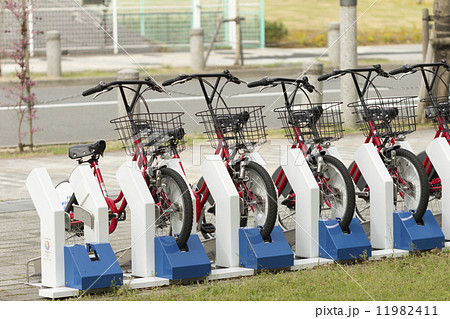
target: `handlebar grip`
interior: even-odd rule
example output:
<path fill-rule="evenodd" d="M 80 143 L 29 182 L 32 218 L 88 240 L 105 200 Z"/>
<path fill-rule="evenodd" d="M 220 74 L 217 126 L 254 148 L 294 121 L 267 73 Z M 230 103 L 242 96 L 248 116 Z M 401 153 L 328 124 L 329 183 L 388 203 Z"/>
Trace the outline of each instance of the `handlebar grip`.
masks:
<path fill-rule="evenodd" d="M 410 65 L 403 65 L 402 67 L 389 71 L 390 76 L 391 75 L 395 75 L 403 73 L 406 73 L 412 70 L 411 69 L 409 66 Z"/>
<path fill-rule="evenodd" d="M 175 78 L 167 80 L 162 83 L 163 86 L 168 86 L 174 84 L 176 82 L 186 79 L 188 76 L 185 74 L 181 74 L 179 75 Z"/>
<path fill-rule="evenodd" d="M 82 96 L 88 96 L 93 94 L 99 92 L 103 91 L 106 87 L 104 82 L 100 82 L 98 85 L 92 88 L 86 90 L 82 92 Z"/>
<path fill-rule="evenodd" d="M 271 84 L 272 82 L 266 77 L 263 78 L 259 80 L 247 83 L 247 87 L 251 88 L 259 86 L 266 86 Z"/>
<path fill-rule="evenodd" d="M 324 81 L 330 78 L 331 77 L 335 76 L 341 73 L 340 72 L 339 70 L 333 70 L 333 71 L 327 74 L 322 75 L 318 77 L 318 81 Z"/>

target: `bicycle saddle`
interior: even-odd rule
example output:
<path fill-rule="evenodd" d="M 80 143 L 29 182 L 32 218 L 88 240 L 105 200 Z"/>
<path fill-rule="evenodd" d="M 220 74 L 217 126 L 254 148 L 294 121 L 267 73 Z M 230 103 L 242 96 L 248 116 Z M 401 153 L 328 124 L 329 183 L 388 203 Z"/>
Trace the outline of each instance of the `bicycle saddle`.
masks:
<path fill-rule="evenodd" d="M 100 140 L 94 143 L 77 145 L 69 147 L 69 157 L 72 159 L 79 159 L 83 157 L 93 155 L 91 154 L 103 155 L 103 153 L 106 147 L 106 143 L 104 140 Z"/>

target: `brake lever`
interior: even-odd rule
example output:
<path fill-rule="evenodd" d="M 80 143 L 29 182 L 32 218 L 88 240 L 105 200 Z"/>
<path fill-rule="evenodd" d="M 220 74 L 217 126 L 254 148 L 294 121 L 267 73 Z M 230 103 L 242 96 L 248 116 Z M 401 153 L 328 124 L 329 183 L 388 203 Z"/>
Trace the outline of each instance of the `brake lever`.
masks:
<path fill-rule="evenodd" d="M 406 73 L 401 74 L 398 78 L 395 78 L 395 76 L 391 76 L 397 80 L 401 80 L 403 77 L 407 75 L 416 73 L 418 71 L 415 69 L 413 70 L 412 70 Z"/>
<path fill-rule="evenodd" d="M 186 79 L 179 80 L 171 84 L 171 86 L 177 85 L 178 84 L 182 84 L 188 81 L 189 80 L 191 79 L 189 78 L 184 78 Z"/>
<path fill-rule="evenodd" d="M 318 93 L 320 96 L 323 96 L 323 93 L 319 91 L 314 87 L 314 89 L 313 87 L 314 92 Z"/>
<path fill-rule="evenodd" d="M 279 84 L 277 83 L 272 83 L 272 84 L 261 87 L 259 91 L 261 93 L 263 90 L 275 87 Z"/>
<path fill-rule="evenodd" d="M 99 96 L 112 90 L 113 88 L 114 87 L 110 87 L 106 88 L 103 90 L 95 94 L 92 99 L 94 100 Z"/>

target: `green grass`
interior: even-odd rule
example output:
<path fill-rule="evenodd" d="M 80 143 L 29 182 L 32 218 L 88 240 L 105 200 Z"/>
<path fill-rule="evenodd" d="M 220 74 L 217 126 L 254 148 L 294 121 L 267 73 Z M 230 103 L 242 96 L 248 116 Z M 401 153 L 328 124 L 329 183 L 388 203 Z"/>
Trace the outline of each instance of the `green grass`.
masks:
<path fill-rule="evenodd" d="M 281 300 L 285 301 L 302 300 L 306 301 L 317 300 L 392 300 L 450 300 L 450 250 L 437 250 L 432 252 L 411 254 L 405 257 L 385 259 L 381 261 L 365 261 L 354 264 L 335 264 L 319 266 L 312 269 L 291 272 L 263 273 L 250 277 L 231 280 L 200 282 L 188 285 L 174 285 L 169 287 L 146 290 L 132 290 L 128 287 L 116 288 L 106 295 L 86 296 L 82 300 L 128 300 L 151 301 L 239 301 L 243 300 L 254 301 L 262 301 Z"/>
<path fill-rule="evenodd" d="M 24 152 L 19 152 L 18 148 L 0 148 L 0 159 L 11 158 L 20 158 L 46 156 L 59 155 L 68 154 L 68 150 L 70 146 L 74 145 L 83 144 L 83 142 L 79 143 L 65 144 L 43 145 L 35 146 L 34 145 L 32 153 L 27 147 Z M 122 149 L 122 144 L 118 141 L 107 141 L 107 147 L 106 152 L 111 151 L 117 151 Z"/>
<path fill-rule="evenodd" d="M 420 5 L 416 0 L 392 0 L 388 1 L 358 0 L 357 3 L 358 30 L 370 30 L 381 29 L 398 30 L 404 27 L 415 27 L 420 29 L 422 24 L 422 9 L 428 8 L 432 15 L 433 7 L 433 0 L 423 0 Z M 265 12 L 266 20 L 273 21 L 281 21 L 291 30 L 309 29 L 314 30 L 327 30 L 329 22 L 339 22 L 340 18 L 340 2 L 335 0 L 286 0 L 281 3 L 275 0 L 265 0 Z"/>

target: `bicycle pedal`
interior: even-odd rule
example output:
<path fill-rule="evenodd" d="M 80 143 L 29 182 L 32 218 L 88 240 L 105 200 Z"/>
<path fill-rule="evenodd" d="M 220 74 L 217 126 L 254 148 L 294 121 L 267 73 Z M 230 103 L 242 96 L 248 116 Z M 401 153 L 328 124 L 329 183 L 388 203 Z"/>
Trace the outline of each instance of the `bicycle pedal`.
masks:
<path fill-rule="evenodd" d="M 212 233 L 216 231 L 215 226 L 211 223 L 202 223 L 201 226 L 201 231 L 205 233 Z"/>
<path fill-rule="evenodd" d="M 120 216 L 118 220 L 121 221 L 125 221 L 126 219 L 126 214 L 124 211 Z"/>

